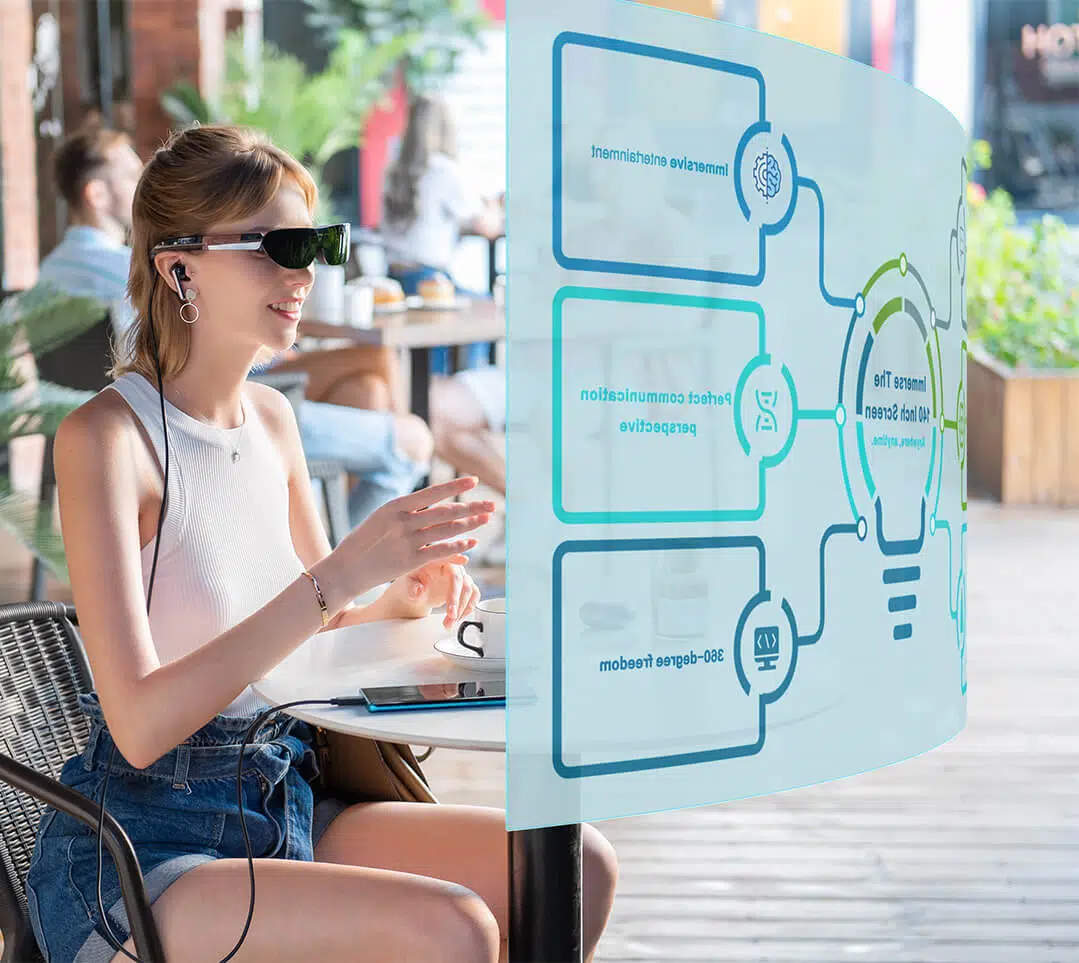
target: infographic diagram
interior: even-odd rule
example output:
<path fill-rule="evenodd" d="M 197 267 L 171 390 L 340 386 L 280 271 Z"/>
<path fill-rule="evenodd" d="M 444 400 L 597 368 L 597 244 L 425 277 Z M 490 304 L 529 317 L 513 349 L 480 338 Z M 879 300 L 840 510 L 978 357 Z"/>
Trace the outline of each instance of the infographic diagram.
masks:
<path fill-rule="evenodd" d="M 954 736 L 966 714 L 966 243 L 963 132 L 943 108 L 891 79 L 818 51 L 722 24 L 618 2 L 586 15 L 558 1 L 511 20 L 511 106 L 515 54 L 526 71 L 546 62 L 551 114 L 511 141 L 511 195 L 518 198 L 513 160 L 547 140 L 549 195 L 532 182 L 521 190 L 528 229 L 547 236 L 549 255 L 515 276 L 510 249 L 510 469 L 528 480 L 509 489 L 509 823 L 516 828 L 677 808 L 801 786 L 902 760 Z M 549 412 L 513 427 L 515 400 L 526 410 L 548 391 Z M 826 108 L 821 95 L 853 85 L 866 91 Z M 867 106 L 892 111 L 898 130 L 871 123 Z M 513 692 L 550 693 L 515 706 Z M 547 366 L 539 363 L 536 344 L 547 344 Z"/>

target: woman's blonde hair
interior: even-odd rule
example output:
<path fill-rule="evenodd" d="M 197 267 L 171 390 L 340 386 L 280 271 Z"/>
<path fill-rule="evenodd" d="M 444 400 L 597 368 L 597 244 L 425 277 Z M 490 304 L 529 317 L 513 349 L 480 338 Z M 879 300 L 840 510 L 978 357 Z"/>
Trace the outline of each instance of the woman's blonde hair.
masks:
<path fill-rule="evenodd" d="M 189 357 L 191 329 L 180 317 L 180 299 L 167 283 L 152 284 L 157 271 L 148 253 L 164 239 L 207 232 L 215 224 L 243 219 L 256 213 L 273 199 L 285 178 L 291 178 L 302 191 L 309 209 L 313 211 L 317 202 L 317 188 L 307 169 L 287 152 L 273 145 L 261 131 L 230 125 L 200 125 L 173 132 L 165 144 L 157 150 L 140 177 L 133 200 L 132 257 L 127 291 L 135 316 L 110 375 L 114 378 L 134 370 L 156 384 L 157 378 L 153 337 L 150 328 L 151 307 L 163 379 L 181 372 Z"/>
<path fill-rule="evenodd" d="M 384 196 L 384 218 L 388 225 L 408 225 L 417 217 L 418 182 L 427 171 L 432 155 L 440 154 L 457 159 L 457 136 L 453 117 L 446 103 L 440 99 L 427 95 L 420 95 L 411 104 L 407 126 L 397 155 L 387 174 Z"/>

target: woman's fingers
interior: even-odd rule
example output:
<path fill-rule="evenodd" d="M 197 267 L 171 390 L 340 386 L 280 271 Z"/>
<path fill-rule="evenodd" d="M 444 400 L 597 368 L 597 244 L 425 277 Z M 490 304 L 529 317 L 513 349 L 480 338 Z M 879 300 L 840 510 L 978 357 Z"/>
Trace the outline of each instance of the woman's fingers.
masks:
<path fill-rule="evenodd" d="M 475 501 L 473 502 L 457 502 L 439 505 L 410 514 L 406 518 L 406 526 L 411 530 L 418 530 L 440 523 L 463 517 L 482 514 L 489 515 L 495 511 L 495 504 L 491 501 Z"/>
<path fill-rule="evenodd" d="M 462 572 L 461 584 L 456 608 L 457 614 L 457 618 L 464 618 L 467 612 L 471 610 L 469 608 L 475 589 L 475 585 L 472 579 Z"/>
<path fill-rule="evenodd" d="M 447 542 L 438 542 L 424 546 L 417 552 L 422 564 L 428 564 L 438 561 L 444 561 L 453 556 L 469 551 L 475 547 L 478 542 L 476 538 L 466 538 Z"/>
<path fill-rule="evenodd" d="M 410 539 L 414 545 L 421 546 L 445 540 L 479 528 L 488 523 L 489 515 L 483 514 L 455 520 L 428 527 L 411 534 Z"/>
<path fill-rule="evenodd" d="M 456 620 L 460 605 L 460 596 L 464 578 L 462 569 L 457 566 L 450 566 L 450 576 L 445 598 L 446 612 L 444 623 L 448 628 Z"/>
<path fill-rule="evenodd" d="M 394 500 L 395 508 L 404 512 L 412 512 L 424 509 L 448 498 L 454 497 L 475 487 L 478 482 L 477 476 L 465 476 L 450 481 L 431 486 L 398 498 Z"/>

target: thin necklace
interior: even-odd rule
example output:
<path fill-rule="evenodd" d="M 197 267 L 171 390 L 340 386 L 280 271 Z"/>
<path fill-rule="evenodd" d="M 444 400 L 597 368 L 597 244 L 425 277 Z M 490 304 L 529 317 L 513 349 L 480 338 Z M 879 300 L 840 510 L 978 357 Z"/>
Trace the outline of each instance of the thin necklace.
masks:
<path fill-rule="evenodd" d="M 239 449 L 247 422 L 247 416 L 246 407 L 241 399 L 241 405 L 243 417 L 239 430 L 236 435 L 235 443 L 232 448 L 231 459 L 234 464 L 239 461 L 240 457 Z"/>
<path fill-rule="evenodd" d="M 231 460 L 233 464 L 237 463 L 240 459 L 240 453 L 239 449 L 242 442 L 247 421 L 247 410 L 245 401 L 241 395 L 240 401 L 242 420 L 238 430 L 234 429 L 220 429 L 223 431 L 231 431 L 236 430 L 236 436 L 235 441 L 231 448 Z M 184 400 L 184 394 L 173 387 L 173 391 L 180 400 Z M 207 422 L 201 422 L 212 427 L 219 427 Z M 187 415 L 192 418 L 195 416 Z M 194 419 L 200 421 L 202 419 Z"/>

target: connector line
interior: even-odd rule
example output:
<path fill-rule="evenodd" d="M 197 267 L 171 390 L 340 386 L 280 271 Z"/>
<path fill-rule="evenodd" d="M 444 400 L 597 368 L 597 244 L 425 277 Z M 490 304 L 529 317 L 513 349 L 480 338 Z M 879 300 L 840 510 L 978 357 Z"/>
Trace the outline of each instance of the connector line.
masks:
<path fill-rule="evenodd" d="M 826 606 L 825 563 L 826 548 L 828 541 L 836 534 L 858 534 L 858 523 L 844 523 L 831 525 L 823 534 L 819 548 L 819 624 L 815 632 L 807 636 L 796 636 L 796 646 L 815 644 L 822 636 L 825 628 Z"/>
<path fill-rule="evenodd" d="M 803 409 L 799 408 L 795 413 L 796 420 L 805 421 L 810 421 L 814 420 L 823 421 L 835 421 L 836 417 L 836 412 L 834 408 L 830 409 Z"/>
<path fill-rule="evenodd" d="M 953 535 L 950 521 L 938 519 L 935 523 L 935 532 L 945 531 L 948 536 L 948 545 L 949 597 L 949 603 L 950 613 L 953 619 L 958 617 L 958 602 L 959 582 L 958 573 L 953 571 Z M 961 531 L 961 537 L 965 536 L 967 526 L 964 521 Z"/>
<path fill-rule="evenodd" d="M 820 233 L 819 256 L 819 287 L 824 300 L 831 306 L 854 309 L 856 304 L 856 298 L 843 298 L 832 295 L 828 292 L 825 281 L 825 207 L 822 193 L 817 183 L 813 180 L 803 176 L 799 176 L 796 182 L 799 187 L 804 187 L 813 192 L 817 199 L 819 208 L 819 227 Z"/>

